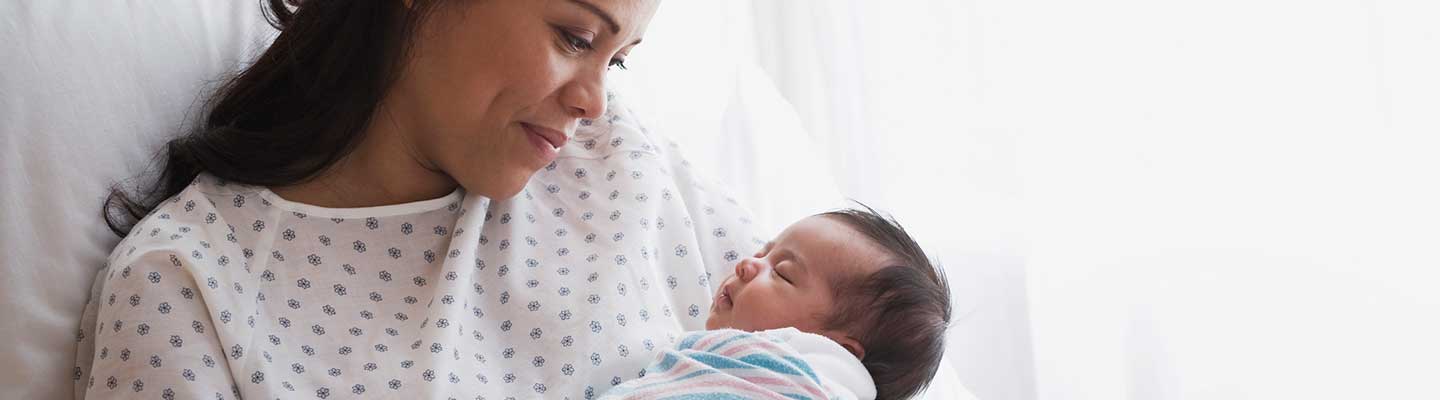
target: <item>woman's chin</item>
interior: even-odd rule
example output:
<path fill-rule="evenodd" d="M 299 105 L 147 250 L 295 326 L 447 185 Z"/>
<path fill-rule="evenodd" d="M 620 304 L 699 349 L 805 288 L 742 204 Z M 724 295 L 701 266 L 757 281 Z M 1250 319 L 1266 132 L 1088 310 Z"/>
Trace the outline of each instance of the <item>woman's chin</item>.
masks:
<path fill-rule="evenodd" d="M 521 192 L 536 171 L 526 169 L 522 170 L 511 171 L 509 175 L 496 174 L 495 179 L 477 182 L 461 182 L 467 193 L 483 196 L 492 200 L 501 201 L 511 199 Z"/>
<path fill-rule="evenodd" d="M 491 196 L 492 199 L 502 200 L 506 200 L 514 197 L 520 193 L 524 189 L 526 181 L 522 180 L 517 183 L 512 183 L 502 188 L 495 196 Z M 526 179 L 530 178 L 527 174 Z"/>

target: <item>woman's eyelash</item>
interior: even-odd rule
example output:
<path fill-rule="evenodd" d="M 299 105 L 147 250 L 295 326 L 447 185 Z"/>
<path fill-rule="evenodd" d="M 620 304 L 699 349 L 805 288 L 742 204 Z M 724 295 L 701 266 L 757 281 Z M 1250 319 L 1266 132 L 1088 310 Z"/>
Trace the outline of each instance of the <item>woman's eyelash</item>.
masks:
<path fill-rule="evenodd" d="M 557 27 L 556 29 L 562 37 L 571 51 L 576 52 L 588 51 L 593 49 L 593 44 L 578 36 L 571 33 L 565 29 Z M 608 65 L 610 67 L 618 67 L 622 70 L 628 69 L 623 59 L 611 59 Z"/>
<path fill-rule="evenodd" d="M 593 48 L 592 44 L 584 39 L 573 34 L 562 28 L 556 28 L 563 37 L 566 43 L 572 50 L 577 51 L 589 50 Z"/>

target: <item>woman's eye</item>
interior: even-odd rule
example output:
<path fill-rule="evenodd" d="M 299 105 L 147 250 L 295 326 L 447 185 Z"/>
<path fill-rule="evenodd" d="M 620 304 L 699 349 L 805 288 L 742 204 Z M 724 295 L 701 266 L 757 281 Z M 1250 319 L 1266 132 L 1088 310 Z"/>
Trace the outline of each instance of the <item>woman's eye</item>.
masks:
<path fill-rule="evenodd" d="M 609 64 L 610 67 L 617 67 L 622 70 L 628 69 L 625 64 L 625 60 L 616 59 L 612 59 Z"/>
<path fill-rule="evenodd" d="M 556 30 L 561 36 L 568 48 L 572 51 L 577 52 L 589 50 L 592 48 L 592 44 L 584 39 L 562 28 L 556 28 Z"/>

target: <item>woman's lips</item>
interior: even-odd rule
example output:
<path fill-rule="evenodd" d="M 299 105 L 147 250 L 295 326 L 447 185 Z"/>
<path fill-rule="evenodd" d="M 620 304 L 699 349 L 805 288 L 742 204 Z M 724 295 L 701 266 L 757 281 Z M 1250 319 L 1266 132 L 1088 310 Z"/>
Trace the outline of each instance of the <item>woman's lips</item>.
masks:
<path fill-rule="evenodd" d="M 558 154 L 558 149 L 564 145 L 567 139 L 564 133 L 551 129 L 540 126 L 527 123 L 520 123 L 527 134 L 527 138 L 534 146 L 540 154 L 541 158 L 548 162 L 553 160 Z"/>

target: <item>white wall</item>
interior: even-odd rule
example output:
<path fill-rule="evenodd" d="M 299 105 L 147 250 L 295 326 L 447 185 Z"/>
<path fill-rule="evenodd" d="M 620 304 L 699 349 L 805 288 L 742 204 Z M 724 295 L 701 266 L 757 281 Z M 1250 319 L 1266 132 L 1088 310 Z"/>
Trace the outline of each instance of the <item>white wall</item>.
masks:
<path fill-rule="evenodd" d="M 1440 135 L 1440 2 L 1399 0 L 1351 1 L 1218 0 L 1182 2 L 1025 0 L 977 2 L 985 37 L 986 110 L 1018 134 L 1029 247 L 1026 263 L 1039 399 L 1433 399 L 1440 326 L 1439 266 L 1440 186 L 1436 186 Z"/>

